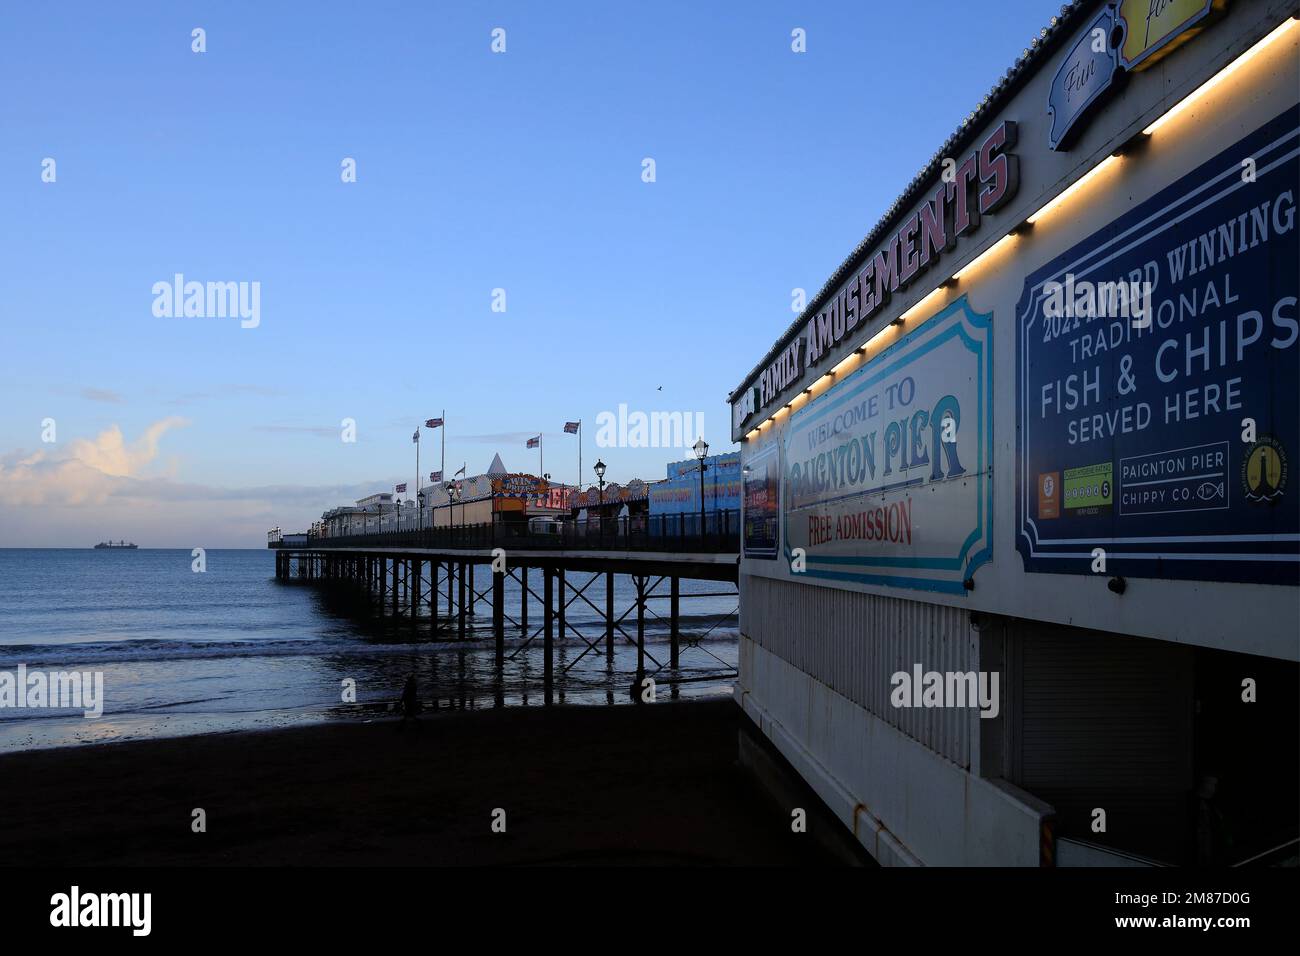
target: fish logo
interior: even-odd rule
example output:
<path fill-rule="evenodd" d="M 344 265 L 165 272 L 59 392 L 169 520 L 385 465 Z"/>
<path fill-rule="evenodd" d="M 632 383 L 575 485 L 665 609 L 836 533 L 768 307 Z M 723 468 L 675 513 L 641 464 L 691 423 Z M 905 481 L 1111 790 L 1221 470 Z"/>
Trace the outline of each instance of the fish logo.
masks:
<path fill-rule="evenodd" d="M 1221 481 L 1216 483 L 1207 481 L 1202 483 L 1196 490 L 1197 496 L 1203 501 L 1208 501 L 1223 497 L 1224 493 L 1224 483 Z"/>

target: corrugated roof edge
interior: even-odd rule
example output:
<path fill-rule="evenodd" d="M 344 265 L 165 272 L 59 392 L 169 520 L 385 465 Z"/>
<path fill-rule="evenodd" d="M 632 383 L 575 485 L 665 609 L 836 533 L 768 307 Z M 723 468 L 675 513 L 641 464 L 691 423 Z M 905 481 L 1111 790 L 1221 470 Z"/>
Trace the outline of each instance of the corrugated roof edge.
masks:
<path fill-rule="evenodd" d="M 813 315 L 823 306 L 830 296 L 862 262 L 865 256 L 886 233 L 921 196 L 940 166 L 943 157 L 956 154 L 973 140 L 981 122 L 1011 99 L 1029 77 L 1070 35 L 1073 29 L 1090 14 L 1110 0 L 1073 0 L 1061 6 L 1060 12 L 1034 37 L 1013 66 L 1009 68 L 924 167 L 913 179 L 877 223 L 838 268 L 762 359 L 726 397 L 729 405 L 749 382 L 769 365 Z"/>

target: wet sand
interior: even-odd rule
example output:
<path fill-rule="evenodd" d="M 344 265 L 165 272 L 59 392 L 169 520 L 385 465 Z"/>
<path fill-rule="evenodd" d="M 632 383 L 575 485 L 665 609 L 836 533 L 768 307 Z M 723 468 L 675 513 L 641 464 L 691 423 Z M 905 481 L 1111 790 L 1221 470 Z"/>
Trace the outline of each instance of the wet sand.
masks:
<path fill-rule="evenodd" d="M 645 706 L 525 708 L 425 715 L 412 725 L 393 720 L 65 748 L 0 756 L 0 865 L 512 865 L 655 864 L 818 865 L 832 862 L 807 836 L 790 833 L 790 819 L 736 762 L 740 711 L 730 699 L 657 703 Z M 191 832 L 192 810 L 206 810 L 207 833 Z M 491 831 L 494 809 L 505 809 L 506 833 Z"/>

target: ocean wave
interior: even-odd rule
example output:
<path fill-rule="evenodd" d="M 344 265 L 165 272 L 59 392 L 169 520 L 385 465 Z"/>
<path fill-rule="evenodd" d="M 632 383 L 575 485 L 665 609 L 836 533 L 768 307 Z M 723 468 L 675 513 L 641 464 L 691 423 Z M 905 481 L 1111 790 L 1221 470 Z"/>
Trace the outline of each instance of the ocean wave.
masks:
<path fill-rule="evenodd" d="M 36 645 L 0 645 L 0 669 L 9 669 L 25 663 L 28 667 L 58 665 L 79 666 L 102 664 L 244 657 L 320 656 L 351 653 L 367 654 L 410 651 L 412 644 L 381 644 L 317 639 L 205 641 L 139 639 L 133 640 Z"/>
<path fill-rule="evenodd" d="M 321 638 L 299 639 L 193 640 L 143 639 L 53 644 L 0 644 L 0 670 L 11 670 L 24 663 L 28 668 L 61 666 L 72 669 L 121 663 L 143 663 L 185 660 L 306 656 L 317 657 L 342 656 L 366 656 L 490 648 L 494 644 L 490 631 L 485 629 L 462 640 L 412 640 L 396 642 L 368 641 L 357 638 L 341 639 Z M 716 627 L 707 634 L 707 641 L 735 641 L 738 632 L 733 624 Z M 667 629 L 647 624 L 647 644 L 659 645 L 668 640 Z M 506 634 L 506 646 L 516 646 L 524 640 L 515 632 Z M 683 628 L 684 641 L 695 640 L 691 632 L 702 633 L 705 629 Z M 591 628 L 584 628 L 589 640 L 600 640 Z M 634 635 L 635 621 L 629 629 L 624 621 L 623 629 Z M 578 639 L 571 634 L 567 640 L 570 645 L 578 643 Z M 540 645 L 540 635 L 533 640 Z"/>

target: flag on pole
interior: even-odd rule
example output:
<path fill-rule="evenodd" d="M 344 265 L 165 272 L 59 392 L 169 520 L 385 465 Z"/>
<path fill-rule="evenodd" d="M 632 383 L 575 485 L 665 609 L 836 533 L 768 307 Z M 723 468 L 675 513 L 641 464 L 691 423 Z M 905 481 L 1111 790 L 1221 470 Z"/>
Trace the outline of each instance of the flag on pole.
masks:
<path fill-rule="evenodd" d="M 430 477 L 429 479 L 431 483 L 437 483 L 443 481 L 443 472 L 439 470 L 430 473 Z"/>
<path fill-rule="evenodd" d="M 528 439 L 526 446 L 528 448 L 536 448 L 540 446 L 540 441 L 541 435 L 533 438 Z"/>
<path fill-rule="evenodd" d="M 463 464 L 461 469 L 454 473 L 454 476 L 458 476 L 466 474 L 466 469 L 467 463 Z"/>
<path fill-rule="evenodd" d="M 440 417 L 438 418 L 432 418 L 425 421 L 425 427 L 432 429 L 442 427 L 444 423 L 444 419 Z"/>
<path fill-rule="evenodd" d="M 418 443 L 420 435 L 418 428 L 417 428 L 412 437 L 412 443 Z"/>
<path fill-rule="evenodd" d="M 407 489 L 406 483 L 401 483 L 396 485 L 396 493 L 405 493 Z"/>
<path fill-rule="evenodd" d="M 580 486 L 582 481 L 582 449 L 581 420 L 574 422 L 566 422 L 564 426 L 564 432 L 570 434 L 574 434 L 578 436 L 578 457 L 577 486 Z"/>

